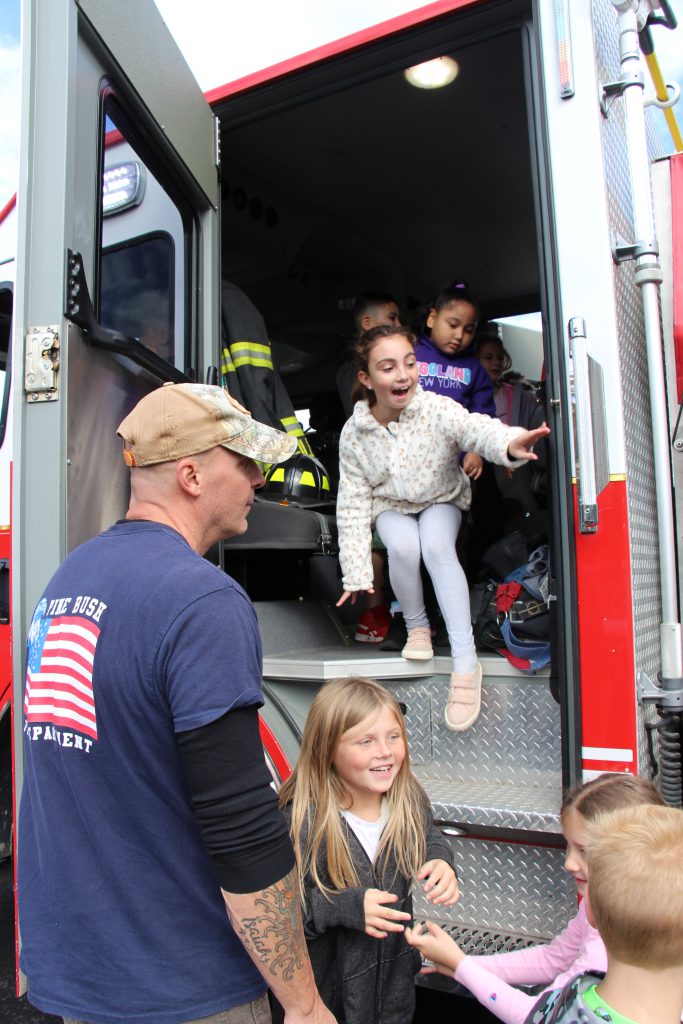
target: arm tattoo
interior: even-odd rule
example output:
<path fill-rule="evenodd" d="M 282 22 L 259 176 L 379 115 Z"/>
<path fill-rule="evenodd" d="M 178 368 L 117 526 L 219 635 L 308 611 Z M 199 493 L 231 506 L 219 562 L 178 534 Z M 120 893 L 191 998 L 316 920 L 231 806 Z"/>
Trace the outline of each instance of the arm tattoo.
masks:
<path fill-rule="evenodd" d="M 253 916 L 238 915 L 228 907 L 228 915 L 234 930 L 253 959 L 267 969 L 274 976 L 280 976 L 286 981 L 290 981 L 295 972 L 303 967 L 306 951 L 297 893 L 294 883 L 293 870 L 283 879 L 252 896 L 254 912 Z"/>

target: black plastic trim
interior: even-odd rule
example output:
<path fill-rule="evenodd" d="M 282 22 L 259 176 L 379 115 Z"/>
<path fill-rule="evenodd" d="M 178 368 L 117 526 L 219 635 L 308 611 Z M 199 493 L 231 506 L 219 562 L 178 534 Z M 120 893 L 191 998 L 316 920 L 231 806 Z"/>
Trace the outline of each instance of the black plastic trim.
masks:
<path fill-rule="evenodd" d="M 64 315 L 83 330 L 87 341 L 94 347 L 113 353 L 125 356 L 138 366 L 155 375 L 159 380 L 180 383 L 191 383 L 190 378 L 176 367 L 143 345 L 137 340 L 121 333 L 102 327 L 96 319 L 85 276 L 83 261 L 81 254 L 68 250 Z"/>

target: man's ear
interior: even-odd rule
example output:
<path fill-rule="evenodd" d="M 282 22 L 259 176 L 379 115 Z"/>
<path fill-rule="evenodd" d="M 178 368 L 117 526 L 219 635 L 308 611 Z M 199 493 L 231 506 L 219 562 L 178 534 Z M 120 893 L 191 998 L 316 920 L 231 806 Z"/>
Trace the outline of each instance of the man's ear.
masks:
<path fill-rule="evenodd" d="M 195 497 L 201 493 L 201 465 L 199 461 L 191 457 L 187 457 L 179 460 L 176 464 L 176 478 L 179 488 L 190 496 Z"/>
<path fill-rule="evenodd" d="M 372 317 L 366 313 L 360 318 L 360 322 L 361 332 L 365 332 L 375 325 L 374 324 Z"/>

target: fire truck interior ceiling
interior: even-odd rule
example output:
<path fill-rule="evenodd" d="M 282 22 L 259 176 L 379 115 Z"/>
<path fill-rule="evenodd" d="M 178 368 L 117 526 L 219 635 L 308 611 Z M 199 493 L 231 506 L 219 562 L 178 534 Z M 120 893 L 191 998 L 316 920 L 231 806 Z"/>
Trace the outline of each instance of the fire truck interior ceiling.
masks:
<path fill-rule="evenodd" d="M 264 317 L 290 394 L 296 402 L 333 379 L 340 338 L 350 327 L 348 300 L 368 289 L 381 289 L 396 295 L 405 318 L 453 278 L 464 278 L 489 317 L 540 310 L 538 259 L 534 210 L 532 149 L 525 87 L 523 5 L 513 2 L 458 16 L 409 31 L 214 105 L 222 124 L 222 268 L 224 277 L 245 290 Z M 444 54 L 456 60 L 459 72 L 452 83 L 439 89 L 414 88 L 403 75 L 407 67 Z"/>

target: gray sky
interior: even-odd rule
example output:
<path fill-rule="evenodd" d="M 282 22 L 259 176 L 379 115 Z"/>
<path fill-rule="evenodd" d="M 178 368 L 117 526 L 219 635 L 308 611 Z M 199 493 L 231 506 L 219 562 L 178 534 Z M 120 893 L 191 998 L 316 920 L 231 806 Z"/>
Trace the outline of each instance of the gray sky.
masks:
<path fill-rule="evenodd" d="M 298 0 L 245 0 L 239 3 L 218 0 L 154 0 L 202 89 L 206 90 L 409 10 L 419 5 L 419 0 Z M 0 0 L 0 210 L 15 192 L 17 178 L 20 88 L 19 23 L 19 0 Z M 664 76 L 668 80 L 678 80 L 683 86 L 683 0 L 670 0 L 680 25 L 675 33 L 659 28 L 654 29 L 655 44 Z M 683 104 L 682 100 L 677 109 L 679 123 L 683 125 Z"/>

